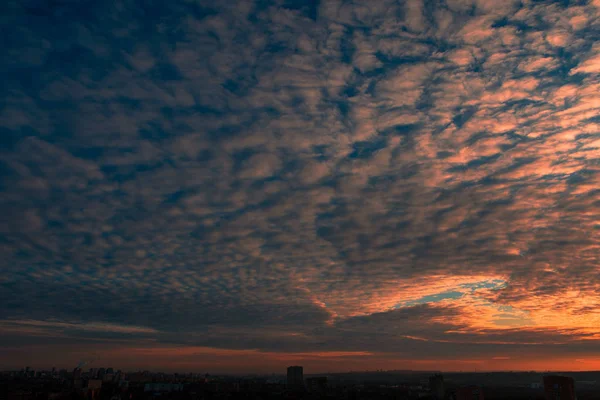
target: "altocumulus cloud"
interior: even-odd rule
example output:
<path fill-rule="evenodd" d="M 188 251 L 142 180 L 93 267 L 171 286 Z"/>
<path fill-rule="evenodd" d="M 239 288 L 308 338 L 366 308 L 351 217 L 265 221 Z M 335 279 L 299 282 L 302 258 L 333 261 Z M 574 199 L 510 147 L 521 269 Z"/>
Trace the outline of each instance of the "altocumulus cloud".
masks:
<path fill-rule="evenodd" d="M 469 362 L 481 356 L 504 363 L 548 349 L 565 358 L 600 353 L 600 283 L 596 282 L 600 257 L 600 116 L 600 5 L 599 1 L 392 0 L 250 1 L 11 1 L 0 6 L 6 38 L 0 67 L 5 83 L 0 90 L 0 334 L 11 363 L 15 348 L 50 342 L 62 349 L 77 345 L 149 346 L 142 354 L 176 345 L 247 356 L 270 354 L 276 361 L 353 357 L 391 364 L 398 360 Z"/>

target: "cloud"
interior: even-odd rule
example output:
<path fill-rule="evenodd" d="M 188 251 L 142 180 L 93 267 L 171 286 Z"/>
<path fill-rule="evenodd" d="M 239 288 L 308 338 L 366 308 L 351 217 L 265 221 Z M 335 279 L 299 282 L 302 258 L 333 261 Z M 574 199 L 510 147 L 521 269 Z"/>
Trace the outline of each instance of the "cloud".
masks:
<path fill-rule="evenodd" d="M 134 350 L 136 338 L 148 344 L 147 353 L 178 346 L 236 353 L 222 367 L 234 371 L 233 357 L 265 358 L 265 370 L 294 359 L 328 369 L 335 359 L 351 357 L 353 365 L 390 365 L 397 362 L 479 365 L 495 358 L 505 368 L 528 364 L 517 356 L 520 343 L 531 354 L 551 349 L 564 358 L 597 357 L 599 287 L 594 282 L 598 248 L 598 112 L 600 108 L 597 40 L 600 9 L 596 2 L 580 3 L 466 1 L 424 2 L 375 1 L 367 7 L 356 1 L 331 0 L 304 7 L 293 2 L 167 3 L 141 7 L 135 0 L 104 4 L 39 2 L 15 5 L 6 22 L 11 28 L 1 67 L 7 82 L 0 95 L 0 256 L 0 335 L 13 346 L 34 348 L 44 337 L 52 338 L 54 352 L 71 346 L 75 359 L 79 346 L 112 344 Z M 25 352 L 1 348 L 12 361 Z M 180 366 L 192 365 L 184 350 Z M 162 352 L 158 359 L 177 365 Z"/>
<path fill-rule="evenodd" d="M 586 60 L 572 70 L 571 71 L 572 74 L 579 73 L 594 74 L 600 72 L 600 55 L 596 55 Z"/>
<path fill-rule="evenodd" d="M 41 329 L 44 334 L 52 334 L 46 330 L 52 331 L 53 330 L 68 331 L 72 330 L 77 331 L 104 332 L 113 333 L 136 334 L 146 334 L 157 333 L 156 330 L 144 327 L 130 326 L 125 326 L 107 323 L 70 323 L 54 321 L 18 320 L 5 320 L 0 322 L 1 329 L 12 330 L 18 332 L 25 328 Z"/>
<path fill-rule="evenodd" d="M 264 155 L 258 154 L 252 156 L 247 160 L 243 162 L 241 176 L 243 178 L 256 179 L 267 178 L 274 175 L 280 167 L 280 161 L 275 155 L 267 154 Z"/>

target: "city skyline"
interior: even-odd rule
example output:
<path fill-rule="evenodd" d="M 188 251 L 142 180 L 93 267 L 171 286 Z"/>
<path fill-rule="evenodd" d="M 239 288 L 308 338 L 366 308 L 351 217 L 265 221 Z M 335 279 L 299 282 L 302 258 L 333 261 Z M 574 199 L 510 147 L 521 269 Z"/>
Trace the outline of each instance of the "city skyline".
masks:
<path fill-rule="evenodd" d="M 177 1 L 7 0 L 0 7 L 6 39 L 0 68 L 6 81 L 0 91 L 0 370 L 30 366 L 77 365 L 81 360 L 128 369 L 233 373 L 282 371 L 298 364 L 315 373 L 359 370 L 494 371 L 600 371 L 600 57 L 600 0 L 287 0 Z"/>

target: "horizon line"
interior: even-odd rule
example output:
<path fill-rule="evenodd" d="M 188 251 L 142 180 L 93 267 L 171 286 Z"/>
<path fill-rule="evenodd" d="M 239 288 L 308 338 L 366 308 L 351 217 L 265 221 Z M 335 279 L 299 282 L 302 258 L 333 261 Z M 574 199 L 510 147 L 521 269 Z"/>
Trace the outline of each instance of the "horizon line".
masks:
<path fill-rule="evenodd" d="M 445 370 L 398 369 L 394 370 L 361 370 L 339 371 L 317 372 L 304 373 L 304 375 L 323 375 L 346 374 L 375 373 L 431 373 L 454 374 L 470 374 L 493 373 L 600 373 L 600 370 L 560 370 L 556 369 L 542 370 L 521 370 L 517 369 L 505 370 Z M 211 376 L 237 376 L 241 375 L 248 376 L 286 375 L 286 371 L 278 372 L 265 372 L 261 373 L 239 372 L 217 372 L 211 373 L 207 371 L 200 372 L 188 371 L 172 371 L 148 369 L 124 370 L 112 367 L 108 367 L 124 373 L 128 373 L 177 374 L 181 375 L 198 374 L 207 374 Z M 77 367 L 70 368 L 58 367 L 51 367 L 49 370 L 47 367 L 33 367 L 27 366 L 18 368 L 8 369 L 4 368 L 0 369 L 0 373 L 24 371 L 28 367 L 35 371 L 50 371 L 54 368 L 58 371 L 65 370 L 70 372 L 74 371 Z M 104 367 L 92 367 L 82 371 L 86 372 L 94 368 L 106 368 Z"/>

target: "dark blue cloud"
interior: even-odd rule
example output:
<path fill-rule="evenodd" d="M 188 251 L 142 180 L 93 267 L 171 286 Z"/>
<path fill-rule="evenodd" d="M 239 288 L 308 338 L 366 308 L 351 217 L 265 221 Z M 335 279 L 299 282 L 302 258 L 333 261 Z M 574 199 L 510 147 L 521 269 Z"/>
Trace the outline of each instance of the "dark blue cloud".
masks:
<path fill-rule="evenodd" d="M 352 348 L 393 353 L 416 343 L 435 343 L 435 354 L 448 358 L 452 344 L 476 341 L 464 351 L 502 351 L 501 341 L 572 342 L 597 333 L 588 314 L 600 301 L 593 279 L 598 251 L 597 229 L 599 62 L 598 2 L 498 2 L 484 0 L 376 1 L 366 6 L 353 1 L 237 1 L 233 3 L 112 1 L 11 1 L 3 5 L 4 55 L 0 68 L 6 83 L 0 90 L 0 268 L 0 334 L 16 342 L 20 328 L 27 344 L 42 336 L 90 341 L 149 339 L 162 343 L 273 351 L 348 350 Z M 383 332 L 375 345 L 360 338 L 369 332 Z M 400 338 L 385 329 L 392 322 L 402 333 Z M 252 332 L 247 341 L 239 341 L 240 332 Z"/>

